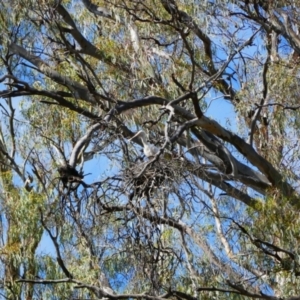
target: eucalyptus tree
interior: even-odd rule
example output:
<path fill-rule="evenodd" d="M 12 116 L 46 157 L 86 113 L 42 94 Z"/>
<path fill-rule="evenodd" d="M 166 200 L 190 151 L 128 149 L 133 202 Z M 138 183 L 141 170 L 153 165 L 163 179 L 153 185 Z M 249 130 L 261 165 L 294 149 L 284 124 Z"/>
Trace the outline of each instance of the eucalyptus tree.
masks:
<path fill-rule="evenodd" d="M 286 1 L 108 0 L 47 1 L 19 0 L 1 0 L 0 92 L 1 102 L 0 152 L 1 204 L 1 297 L 9 299 L 170 299 L 252 298 L 265 299 L 300 299 L 299 260 L 300 229 L 299 222 L 299 70 L 300 39 L 298 34 L 300 1 Z"/>

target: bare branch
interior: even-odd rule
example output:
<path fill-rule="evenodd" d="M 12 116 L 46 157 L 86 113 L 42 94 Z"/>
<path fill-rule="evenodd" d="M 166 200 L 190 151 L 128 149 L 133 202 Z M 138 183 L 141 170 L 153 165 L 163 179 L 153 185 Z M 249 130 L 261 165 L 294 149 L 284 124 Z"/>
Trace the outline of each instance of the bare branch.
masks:
<path fill-rule="evenodd" d="M 87 131 L 85 135 L 78 140 L 72 151 L 71 156 L 69 160 L 69 163 L 71 167 L 75 167 L 77 162 L 81 152 L 82 154 L 85 148 L 86 149 L 94 132 L 104 126 L 100 123 L 95 123 L 97 124 L 92 125 Z"/>

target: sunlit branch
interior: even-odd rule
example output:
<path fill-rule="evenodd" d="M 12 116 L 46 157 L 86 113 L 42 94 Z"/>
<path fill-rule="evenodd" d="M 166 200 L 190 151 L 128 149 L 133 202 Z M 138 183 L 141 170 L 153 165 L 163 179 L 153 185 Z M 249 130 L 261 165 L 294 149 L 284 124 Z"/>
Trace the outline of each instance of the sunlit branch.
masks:
<path fill-rule="evenodd" d="M 94 132 L 104 126 L 100 123 L 96 123 L 89 128 L 88 129 L 85 135 L 80 138 L 76 143 L 72 151 L 69 161 L 69 163 L 71 167 L 75 167 L 80 155 L 82 155 L 84 150 L 87 148 L 91 138 Z"/>

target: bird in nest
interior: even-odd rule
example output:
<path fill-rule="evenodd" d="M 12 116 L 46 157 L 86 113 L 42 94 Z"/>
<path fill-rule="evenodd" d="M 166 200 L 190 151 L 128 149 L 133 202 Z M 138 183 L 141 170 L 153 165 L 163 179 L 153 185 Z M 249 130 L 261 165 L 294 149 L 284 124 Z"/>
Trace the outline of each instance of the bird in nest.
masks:
<path fill-rule="evenodd" d="M 74 166 L 73 168 L 70 164 L 62 164 L 58 169 L 59 175 L 60 173 L 60 178 L 63 184 L 63 187 L 66 188 L 68 182 L 81 182 L 82 184 L 83 175 L 76 170 Z"/>
<path fill-rule="evenodd" d="M 143 151 L 146 157 L 150 158 L 155 156 L 159 151 L 159 149 L 155 146 L 154 145 L 147 142 L 147 137 L 146 133 L 142 130 L 139 130 L 131 139 L 130 137 L 129 142 L 138 137 L 141 141 L 143 145 Z"/>

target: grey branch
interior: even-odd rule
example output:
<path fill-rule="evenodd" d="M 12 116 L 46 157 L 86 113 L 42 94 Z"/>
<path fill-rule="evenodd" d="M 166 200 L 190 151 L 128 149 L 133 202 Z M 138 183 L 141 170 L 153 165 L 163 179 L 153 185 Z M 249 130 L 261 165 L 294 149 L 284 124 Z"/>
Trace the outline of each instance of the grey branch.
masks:
<path fill-rule="evenodd" d="M 76 164 L 79 158 L 81 153 L 83 153 L 84 149 L 86 149 L 89 143 L 94 132 L 102 127 L 103 125 L 99 123 L 95 123 L 97 124 L 92 125 L 87 131 L 85 135 L 78 140 L 73 149 L 69 161 L 70 166 L 74 168 L 76 167 Z"/>

